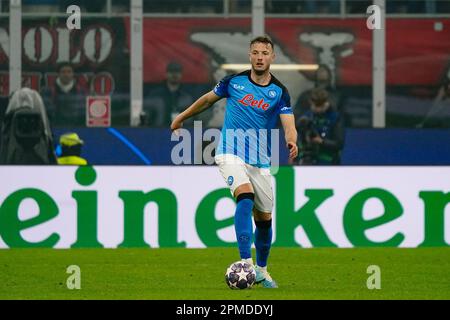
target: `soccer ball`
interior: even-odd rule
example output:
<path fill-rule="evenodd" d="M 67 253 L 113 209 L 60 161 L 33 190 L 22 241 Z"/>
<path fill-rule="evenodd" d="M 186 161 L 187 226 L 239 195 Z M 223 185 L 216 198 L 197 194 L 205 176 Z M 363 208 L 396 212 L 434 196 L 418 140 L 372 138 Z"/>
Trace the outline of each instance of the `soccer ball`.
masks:
<path fill-rule="evenodd" d="M 238 261 L 231 264 L 227 269 L 225 276 L 225 280 L 228 286 L 232 289 L 244 289 L 251 288 L 255 282 L 256 278 L 256 272 L 252 265 L 244 261 Z"/>

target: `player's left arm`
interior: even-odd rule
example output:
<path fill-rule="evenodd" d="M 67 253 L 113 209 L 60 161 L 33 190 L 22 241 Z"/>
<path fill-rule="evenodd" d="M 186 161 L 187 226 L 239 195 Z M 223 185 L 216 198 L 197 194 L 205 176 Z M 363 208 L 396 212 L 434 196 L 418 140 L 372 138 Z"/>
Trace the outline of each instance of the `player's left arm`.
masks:
<path fill-rule="evenodd" d="M 287 147 L 290 151 L 289 155 L 289 159 L 294 159 L 296 158 L 298 154 L 297 137 L 297 131 L 295 125 L 295 119 L 293 114 L 280 114 L 280 117 L 282 125 L 284 130 L 286 143 Z"/>

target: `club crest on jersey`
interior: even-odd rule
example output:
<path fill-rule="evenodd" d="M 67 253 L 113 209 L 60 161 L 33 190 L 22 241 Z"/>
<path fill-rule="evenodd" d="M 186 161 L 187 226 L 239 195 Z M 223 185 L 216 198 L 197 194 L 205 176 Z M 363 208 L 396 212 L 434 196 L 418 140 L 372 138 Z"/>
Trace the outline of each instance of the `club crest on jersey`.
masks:
<path fill-rule="evenodd" d="M 233 176 L 229 176 L 227 180 L 228 185 L 231 186 L 233 184 L 234 180 Z"/>
<path fill-rule="evenodd" d="M 245 106 L 249 106 L 262 109 L 262 110 L 266 111 L 269 107 L 270 106 L 268 102 L 267 104 L 262 97 L 260 100 L 255 99 L 255 97 L 251 94 L 246 94 L 242 99 L 238 100 L 239 103 Z"/>
<path fill-rule="evenodd" d="M 268 93 L 271 98 L 274 98 L 276 96 L 276 92 L 274 90 L 270 90 Z"/>

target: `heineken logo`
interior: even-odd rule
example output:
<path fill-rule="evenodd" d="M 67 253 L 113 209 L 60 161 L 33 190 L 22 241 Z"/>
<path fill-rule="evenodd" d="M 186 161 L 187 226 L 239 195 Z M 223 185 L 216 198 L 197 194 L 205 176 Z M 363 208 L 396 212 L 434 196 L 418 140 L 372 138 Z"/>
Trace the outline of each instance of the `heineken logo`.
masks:
<path fill-rule="evenodd" d="M 216 167 L 14 167 L 0 167 L 0 174 L 3 182 L 0 186 L 0 248 L 15 247 L 51 247 L 62 248 L 95 247 L 198 247 L 235 246 L 236 240 L 233 227 L 235 203 Z M 281 167 L 274 177 L 275 206 L 274 211 L 274 246 L 330 247 L 389 246 L 395 247 L 448 246 L 450 241 L 450 229 L 445 219 L 449 209 L 450 193 L 448 186 L 450 179 L 450 169 L 433 167 L 375 167 L 305 168 Z"/>

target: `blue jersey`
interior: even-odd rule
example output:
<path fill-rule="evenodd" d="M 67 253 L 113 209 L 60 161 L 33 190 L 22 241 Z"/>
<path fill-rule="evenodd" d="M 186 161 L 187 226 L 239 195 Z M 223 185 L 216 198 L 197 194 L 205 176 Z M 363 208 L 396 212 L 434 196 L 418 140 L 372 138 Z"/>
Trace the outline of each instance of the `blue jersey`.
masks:
<path fill-rule="evenodd" d="M 271 130 L 275 128 L 280 114 L 293 114 L 290 103 L 290 97 L 286 88 L 272 75 L 270 83 L 263 86 L 256 83 L 250 78 L 250 70 L 241 73 L 228 76 L 224 78 L 218 83 L 214 89 L 214 93 L 220 97 L 227 98 L 225 117 L 220 141 L 217 149 L 216 154 L 232 154 L 237 156 L 242 159 L 246 163 L 258 167 L 265 168 L 270 167 L 271 147 Z"/>

